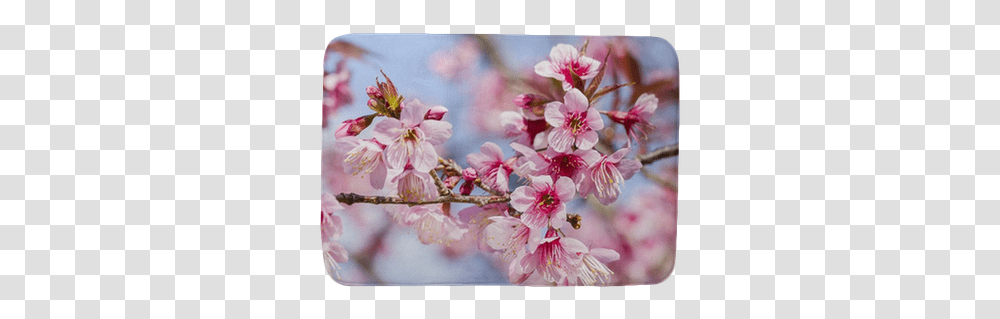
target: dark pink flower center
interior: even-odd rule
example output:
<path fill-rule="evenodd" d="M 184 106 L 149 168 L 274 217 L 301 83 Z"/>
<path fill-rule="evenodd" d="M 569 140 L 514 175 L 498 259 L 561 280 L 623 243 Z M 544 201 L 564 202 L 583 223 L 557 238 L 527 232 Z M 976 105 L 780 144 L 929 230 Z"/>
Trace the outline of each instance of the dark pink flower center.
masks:
<path fill-rule="evenodd" d="M 584 131 L 584 129 L 589 127 L 587 120 L 584 113 L 573 113 L 566 117 L 566 120 L 564 126 L 571 131 L 572 135 L 576 135 Z"/>
<path fill-rule="evenodd" d="M 579 156 L 571 154 L 559 154 L 550 160 L 549 174 L 555 176 L 561 176 L 572 177 L 578 170 L 587 166 L 585 161 Z"/>
<path fill-rule="evenodd" d="M 544 191 L 543 190 L 540 196 L 536 197 L 536 201 L 535 206 L 539 209 L 546 214 L 550 213 L 560 202 L 553 189 L 549 188 Z"/>
<path fill-rule="evenodd" d="M 406 129 L 401 136 L 401 140 L 409 142 L 414 142 L 418 140 L 418 136 L 417 132 L 413 129 Z"/>

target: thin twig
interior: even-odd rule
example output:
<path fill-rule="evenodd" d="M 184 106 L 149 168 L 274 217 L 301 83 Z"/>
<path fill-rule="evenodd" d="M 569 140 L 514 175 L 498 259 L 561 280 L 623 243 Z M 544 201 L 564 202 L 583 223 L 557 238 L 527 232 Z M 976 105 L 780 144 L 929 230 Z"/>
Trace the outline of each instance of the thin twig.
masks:
<path fill-rule="evenodd" d="M 483 206 L 496 203 L 510 202 L 509 196 L 490 196 L 468 195 L 460 195 L 440 196 L 436 198 L 428 200 L 407 200 L 399 197 L 385 196 L 368 196 L 351 193 L 342 193 L 335 196 L 338 201 L 347 205 L 352 205 L 356 203 L 381 204 L 401 204 L 411 206 L 419 205 L 436 204 L 450 202 L 470 203 L 479 206 Z"/>
<path fill-rule="evenodd" d="M 676 144 L 673 145 L 665 146 L 645 154 L 638 155 L 636 159 L 640 161 L 643 165 L 647 165 L 661 159 L 662 159 L 679 155 L 679 146 Z"/>
<path fill-rule="evenodd" d="M 436 170 L 431 170 L 430 173 L 436 186 L 437 186 L 438 190 L 440 196 L 447 196 L 451 194 L 452 193 L 451 189 L 449 189 L 445 186 L 443 182 L 437 174 Z"/>

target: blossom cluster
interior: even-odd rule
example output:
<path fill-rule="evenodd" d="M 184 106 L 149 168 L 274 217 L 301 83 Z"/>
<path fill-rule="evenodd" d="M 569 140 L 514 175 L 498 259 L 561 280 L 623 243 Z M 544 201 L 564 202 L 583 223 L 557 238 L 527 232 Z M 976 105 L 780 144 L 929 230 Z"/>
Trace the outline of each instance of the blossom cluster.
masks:
<path fill-rule="evenodd" d="M 325 259 L 330 269 L 347 260 L 347 251 L 336 242 L 343 231 L 342 222 L 331 212 L 356 203 L 385 205 L 387 214 L 398 224 L 415 230 L 421 243 L 450 245 L 460 242 L 474 243 L 479 250 L 495 255 L 505 265 L 510 282 L 517 284 L 595 285 L 612 283 L 613 272 L 608 265 L 621 258 L 621 253 L 598 244 L 589 245 L 566 234 L 582 226 L 580 214 L 571 213 L 572 201 L 590 198 L 603 205 L 613 204 L 622 193 L 622 185 L 642 168 L 642 162 L 633 156 L 633 140 L 640 142 L 651 125 L 649 121 L 659 102 L 654 94 L 641 94 L 628 111 L 601 111 L 593 101 L 628 84 L 600 87 L 607 65 L 587 55 L 584 49 L 561 43 L 551 49 L 548 59 L 535 64 L 534 72 L 539 78 L 553 78 L 559 93 L 531 92 L 518 95 L 509 104 L 512 110 L 501 113 L 500 121 L 511 152 L 492 142 L 481 144 L 479 152 L 465 155 L 466 169 L 437 152 L 452 136 L 452 124 L 445 120 L 448 109 L 442 106 L 429 106 L 403 97 L 388 77 L 367 88 L 368 106 L 374 113 L 343 122 L 336 130 L 335 149 L 343 153 L 343 174 L 366 179 L 380 195 L 339 194 L 335 196 L 324 195 L 322 214 Z M 627 144 L 618 148 L 602 136 L 607 126 L 621 124 L 627 135 Z M 439 62 L 440 72 L 450 75 L 460 72 L 459 67 Z M 329 80 L 333 92 L 338 92 L 343 75 L 336 75 Z M 451 213 L 452 203 L 470 203 L 475 205 Z M 461 65 L 468 64 L 470 53 L 462 53 Z M 361 137 L 371 126 L 370 137 Z"/>

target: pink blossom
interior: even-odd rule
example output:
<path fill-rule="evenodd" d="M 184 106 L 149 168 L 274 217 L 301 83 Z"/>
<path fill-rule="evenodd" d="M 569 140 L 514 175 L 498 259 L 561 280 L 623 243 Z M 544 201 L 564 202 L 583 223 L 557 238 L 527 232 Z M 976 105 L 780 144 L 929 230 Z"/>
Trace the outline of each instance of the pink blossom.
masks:
<path fill-rule="evenodd" d="M 535 71 L 539 76 L 554 78 L 561 81 L 564 90 L 570 90 L 573 86 L 573 79 L 572 74 L 576 74 L 582 79 L 589 79 L 595 77 L 599 70 L 601 63 L 594 59 L 586 56 L 581 56 L 578 50 L 573 46 L 566 44 L 559 44 L 551 49 L 548 60 L 540 62 L 535 65 Z"/>
<path fill-rule="evenodd" d="M 475 185 L 474 181 L 478 178 L 478 174 L 475 169 L 471 168 L 472 167 L 468 167 L 462 170 L 462 175 L 464 182 L 460 189 L 460 194 L 465 195 L 469 195 L 474 189 Z"/>
<path fill-rule="evenodd" d="M 437 194 L 437 189 L 430 174 L 426 171 L 414 169 L 413 165 L 407 165 L 401 173 L 393 178 L 391 182 L 397 184 L 397 192 L 401 199 L 412 201 L 416 201 L 433 199 Z"/>
<path fill-rule="evenodd" d="M 583 264 L 583 256 L 589 249 L 579 240 L 568 237 L 559 237 L 555 229 L 550 229 L 546 234 L 545 238 L 529 244 L 529 253 L 524 254 L 514 261 L 521 273 L 537 272 L 547 281 L 565 285 L 570 277 L 578 274 Z"/>
<path fill-rule="evenodd" d="M 383 158 L 383 146 L 373 139 L 369 139 L 363 140 L 353 136 L 349 136 L 338 139 L 334 147 L 346 152 L 343 161 L 343 172 L 355 176 L 364 176 L 369 175 L 369 181 L 372 187 L 376 189 L 383 189 L 387 176 L 387 168 Z"/>
<path fill-rule="evenodd" d="M 342 219 L 338 216 L 332 213 L 343 210 L 343 206 L 329 193 L 324 193 L 321 198 L 321 233 L 323 240 L 324 261 L 328 269 L 332 270 L 336 273 L 340 268 L 339 263 L 347 262 L 348 258 L 348 251 L 338 242 L 343 233 L 343 224 Z"/>
<path fill-rule="evenodd" d="M 608 113 L 611 120 L 624 126 L 627 133 L 630 138 L 629 141 L 630 144 L 632 139 L 639 140 L 637 132 L 645 135 L 646 131 L 652 126 L 649 120 L 653 115 L 658 106 L 659 100 L 655 95 L 647 93 L 643 93 L 637 100 L 634 106 L 628 112 L 618 111 L 613 111 Z"/>
<path fill-rule="evenodd" d="M 424 120 L 429 108 L 416 100 L 404 105 L 398 120 L 394 118 L 386 118 L 375 125 L 374 136 L 379 143 L 388 146 L 385 150 L 385 159 L 388 167 L 394 169 L 404 168 L 409 162 L 416 169 L 422 171 L 428 171 L 436 166 L 438 156 L 434 146 L 443 144 L 452 134 L 451 123 L 435 120 Z"/>
<path fill-rule="evenodd" d="M 623 159 L 629 153 L 630 149 L 624 148 L 608 156 L 603 157 L 588 168 L 582 181 L 579 185 L 579 190 L 582 197 L 588 194 L 594 194 L 601 203 L 606 205 L 616 200 L 621 193 L 620 187 L 625 180 L 629 179 L 640 169 L 642 165 L 638 160 L 632 159 Z"/>
<path fill-rule="evenodd" d="M 425 116 L 425 120 L 442 120 L 443 116 L 448 113 L 448 109 L 443 106 L 439 105 L 430 108 Z"/>
<path fill-rule="evenodd" d="M 488 251 L 491 248 L 488 234 L 485 232 L 486 228 L 493 224 L 493 218 L 503 216 L 507 209 L 507 205 L 502 203 L 492 204 L 481 207 L 477 206 L 473 206 L 460 210 L 457 214 L 458 220 L 462 222 L 469 231 L 467 234 L 475 241 L 477 242 L 480 250 Z"/>
<path fill-rule="evenodd" d="M 575 185 L 571 179 L 566 177 L 561 177 L 553 184 L 552 178 L 548 176 L 536 176 L 531 178 L 531 185 L 518 187 L 511 195 L 511 205 L 517 210 L 523 212 L 520 218 L 531 230 L 549 226 L 560 228 L 566 220 L 566 202 L 572 199 L 576 191 Z"/>
<path fill-rule="evenodd" d="M 500 123 L 504 129 L 503 138 L 514 138 L 516 143 L 530 145 L 535 148 L 543 148 L 547 147 L 547 135 L 545 131 L 547 128 L 547 123 L 542 119 L 529 120 L 525 116 L 518 112 L 510 111 L 506 111 L 500 114 Z"/>
<path fill-rule="evenodd" d="M 438 244 L 449 245 L 457 241 L 461 240 L 468 230 L 462 227 L 455 218 L 447 215 L 443 212 L 440 205 L 421 205 L 410 207 L 399 205 L 392 205 L 387 210 L 394 220 L 405 226 L 411 226 L 417 230 L 419 239 L 423 244 L 430 244 L 434 243 Z"/>
<path fill-rule="evenodd" d="M 325 74 L 323 80 L 324 93 L 323 104 L 323 127 L 327 127 L 327 119 L 338 109 L 352 102 L 353 96 L 349 87 L 349 82 L 351 75 L 350 71 L 345 66 L 346 60 L 341 60 L 336 66 L 334 72 Z"/>
<path fill-rule="evenodd" d="M 501 258 L 506 262 L 510 262 L 516 258 L 518 254 L 523 252 L 533 231 L 522 223 L 521 219 L 511 217 L 504 215 L 489 217 L 491 223 L 483 229 L 487 245 L 493 249 L 501 251 Z M 537 229 L 534 234 L 539 235 Z"/>
<path fill-rule="evenodd" d="M 497 119 L 501 113 L 510 109 L 510 103 L 515 93 L 511 91 L 503 74 L 495 70 L 491 69 L 476 76 L 473 85 L 472 110 L 477 115 L 472 117 L 472 121 L 479 129 L 485 133 L 500 133 L 503 129 L 500 122 Z"/>
<path fill-rule="evenodd" d="M 563 176 L 569 177 L 576 183 L 580 183 L 583 179 L 585 170 L 600 159 L 600 153 L 592 149 L 586 150 L 577 150 L 570 152 L 562 153 L 549 149 L 542 152 L 538 152 L 526 146 L 515 143 L 509 145 L 516 151 L 524 155 L 522 162 L 518 167 L 518 174 L 527 176 L 534 175 L 547 175 L 553 178 L 558 178 Z"/>
<path fill-rule="evenodd" d="M 604 123 L 599 112 L 594 108 L 590 108 L 587 98 L 578 89 L 571 89 L 564 97 L 565 103 L 556 101 L 547 104 L 545 110 L 545 119 L 553 128 L 548 137 L 548 143 L 550 147 L 559 152 L 568 152 L 573 145 L 580 149 L 591 149 L 598 141 L 598 135 L 596 131 L 604 128 Z"/>
<path fill-rule="evenodd" d="M 430 67 L 433 72 L 449 80 L 455 79 L 461 75 L 463 75 L 473 67 L 481 55 L 478 43 L 472 39 L 467 39 L 462 41 L 452 48 L 435 52 L 431 57 Z"/>
<path fill-rule="evenodd" d="M 477 175 L 486 186 L 493 190 L 505 193 L 509 191 L 508 179 L 512 169 L 505 161 L 502 151 L 499 146 L 491 142 L 486 142 L 480 148 L 480 153 L 467 154 L 466 160 L 471 167 L 477 171 Z"/>

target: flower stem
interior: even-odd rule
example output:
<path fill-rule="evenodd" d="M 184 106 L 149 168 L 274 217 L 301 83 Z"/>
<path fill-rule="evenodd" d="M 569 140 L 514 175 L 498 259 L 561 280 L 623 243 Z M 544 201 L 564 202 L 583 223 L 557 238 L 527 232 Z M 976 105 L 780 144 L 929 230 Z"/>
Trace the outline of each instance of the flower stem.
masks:
<path fill-rule="evenodd" d="M 342 193 L 335 196 L 338 201 L 347 205 L 352 205 L 356 203 L 381 204 L 399 204 L 411 206 L 420 205 L 435 204 L 451 202 L 468 203 L 475 204 L 478 206 L 483 206 L 491 204 L 509 202 L 510 200 L 509 196 L 491 196 L 469 195 L 458 195 L 440 196 L 436 198 L 428 200 L 407 200 L 399 197 L 387 196 L 367 196 L 354 193 Z"/>
<path fill-rule="evenodd" d="M 639 155 L 635 158 L 638 160 L 644 165 L 647 165 L 661 159 L 672 157 L 679 155 L 679 146 L 676 144 L 672 144 L 674 145 L 665 146 L 647 153 Z"/>

